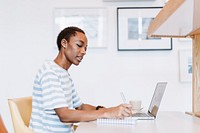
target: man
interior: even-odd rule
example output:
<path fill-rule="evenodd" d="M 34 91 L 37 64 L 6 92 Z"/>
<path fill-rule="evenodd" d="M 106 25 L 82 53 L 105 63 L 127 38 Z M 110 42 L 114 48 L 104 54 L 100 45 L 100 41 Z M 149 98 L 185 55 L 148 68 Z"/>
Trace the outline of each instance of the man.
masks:
<path fill-rule="evenodd" d="M 122 104 L 118 106 L 109 108 L 105 108 L 100 106 L 96 107 L 91 105 L 82 103 L 76 91 L 73 83 L 68 71 L 72 64 L 77 65 L 81 62 L 83 58 L 86 53 L 87 47 L 87 39 L 84 31 L 76 27 L 67 27 L 58 34 L 57 40 L 57 44 L 59 52 L 56 58 L 52 61 L 46 61 L 43 65 L 39 70 L 37 74 L 34 83 L 33 92 L 32 113 L 31 117 L 30 126 L 34 132 L 41 133 L 73 133 L 73 125 L 72 123 L 84 121 L 90 121 L 95 120 L 98 118 L 123 118 L 131 115 L 131 106 L 126 104 Z"/>

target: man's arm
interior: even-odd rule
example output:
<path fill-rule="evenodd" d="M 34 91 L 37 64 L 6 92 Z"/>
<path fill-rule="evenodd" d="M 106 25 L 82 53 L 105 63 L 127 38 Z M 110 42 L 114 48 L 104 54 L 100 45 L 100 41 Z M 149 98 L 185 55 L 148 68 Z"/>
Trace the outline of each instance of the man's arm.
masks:
<path fill-rule="evenodd" d="M 131 110 L 131 106 L 127 104 L 122 104 L 118 106 L 109 108 L 103 108 L 99 110 L 96 110 L 96 107 L 90 105 L 84 104 L 83 105 L 79 107 L 84 109 L 80 110 L 76 110 L 68 109 L 67 107 L 59 108 L 55 109 L 56 114 L 57 114 L 60 119 L 60 121 L 68 123 L 69 122 L 73 122 L 90 121 L 95 120 L 99 118 L 122 118 L 130 116 L 132 114 Z"/>
<path fill-rule="evenodd" d="M 105 108 L 102 106 L 98 106 L 96 107 L 89 104 L 83 104 L 76 108 L 78 110 L 97 110 L 101 108 Z"/>

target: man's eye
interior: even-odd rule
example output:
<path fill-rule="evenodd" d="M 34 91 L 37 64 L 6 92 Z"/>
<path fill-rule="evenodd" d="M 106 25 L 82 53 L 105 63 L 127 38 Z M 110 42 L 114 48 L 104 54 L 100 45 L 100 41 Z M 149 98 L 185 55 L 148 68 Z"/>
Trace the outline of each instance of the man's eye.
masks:
<path fill-rule="evenodd" d="M 83 46 L 79 44 L 75 44 L 79 47 L 81 47 Z"/>

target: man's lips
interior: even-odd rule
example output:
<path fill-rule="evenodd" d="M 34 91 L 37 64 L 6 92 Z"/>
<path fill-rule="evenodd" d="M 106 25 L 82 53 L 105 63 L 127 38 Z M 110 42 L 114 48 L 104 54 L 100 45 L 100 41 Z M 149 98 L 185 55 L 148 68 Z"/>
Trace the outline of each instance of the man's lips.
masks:
<path fill-rule="evenodd" d="M 83 58 L 83 56 L 78 56 L 77 59 L 80 63 L 81 62 Z"/>

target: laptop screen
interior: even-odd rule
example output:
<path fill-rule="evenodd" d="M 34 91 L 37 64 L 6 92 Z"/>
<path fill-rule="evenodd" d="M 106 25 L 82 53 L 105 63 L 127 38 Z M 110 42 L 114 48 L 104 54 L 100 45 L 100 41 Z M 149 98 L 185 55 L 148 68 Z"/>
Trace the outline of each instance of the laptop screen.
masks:
<path fill-rule="evenodd" d="M 168 82 L 158 82 L 155 89 L 151 102 L 149 108 L 148 112 L 155 117 L 156 117 L 160 104 L 165 90 L 167 83 Z"/>

